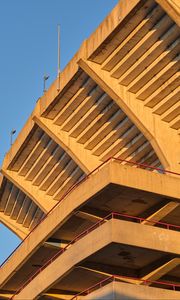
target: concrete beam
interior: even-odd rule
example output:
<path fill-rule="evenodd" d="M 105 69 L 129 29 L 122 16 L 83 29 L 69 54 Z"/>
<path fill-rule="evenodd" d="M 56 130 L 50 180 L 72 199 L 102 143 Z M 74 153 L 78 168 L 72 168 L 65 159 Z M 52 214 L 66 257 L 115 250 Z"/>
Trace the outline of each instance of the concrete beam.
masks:
<path fill-rule="evenodd" d="M 125 265 L 120 267 L 117 265 L 111 265 L 105 261 L 103 262 L 105 263 L 101 263 L 89 261 L 86 261 L 81 264 L 83 265 L 79 265 L 73 269 L 73 272 L 80 271 L 82 275 L 83 274 L 83 270 L 85 274 L 89 274 L 87 273 L 94 275 L 91 273 L 93 273 L 101 275 L 97 277 L 104 279 L 102 278 L 105 278 L 110 276 L 113 274 L 114 274 L 118 276 L 122 274 L 126 274 L 126 276 L 137 277 L 137 270 L 132 270 L 132 268 L 128 267 Z"/>
<path fill-rule="evenodd" d="M 151 113 L 148 107 L 144 106 L 143 101 L 137 99 L 134 93 L 128 92 L 126 87 L 120 84 L 117 79 L 111 77 L 109 73 L 102 70 L 100 65 L 86 60 L 81 59 L 78 63 L 81 68 L 112 98 L 127 115 L 130 119 L 144 135 L 151 144 L 161 162 L 164 167 L 169 169 L 175 172 L 180 172 L 180 167 L 178 163 L 179 159 L 179 149 L 174 148 L 174 145 L 179 143 L 179 139 L 176 132 L 170 129 L 166 122 L 162 122 L 158 116 Z M 168 144 L 167 142 L 167 136 L 169 136 L 171 140 Z"/>
<path fill-rule="evenodd" d="M 61 242 L 57 243 L 58 242 L 45 242 L 43 245 L 44 247 L 56 249 L 64 248 L 69 244 L 67 243 L 62 242 L 64 243 Z"/>
<path fill-rule="evenodd" d="M 52 197 L 47 195 L 42 191 L 39 190 L 37 186 L 33 186 L 30 181 L 24 180 L 26 179 L 22 176 L 20 176 L 16 173 L 18 172 L 2 169 L 1 171 L 4 176 L 22 191 L 40 207 L 43 212 L 47 212 L 57 203 L 54 201 L 52 201 Z"/>
<path fill-rule="evenodd" d="M 73 296 L 73 295 L 58 294 L 52 293 L 46 293 L 42 295 L 47 297 L 47 299 L 54 299 L 67 300 L 71 300 Z"/>
<path fill-rule="evenodd" d="M 180 258 L 175 258 L 173 259 L 159 267 L 153 270 L 153 271 L 142 277 L 137 280 L 132 278 L 126 278 L 120 275 L 118 278 L 125 282 L 126 282 L 139 285 L 145 285 L 149 286 L 153 283 L 147 281 L 156 281 L 179 265 L 180 263 Z M 82 269 L 87 270 L 91 272 L 103 275 L 108 277 L 112 276 L 112 274 L 105 272 L 101 272 L 101 271 L 90 268 L 85 267 L 81 267 Z M 115 273 L 116 272 L 113 272 L 117 275 L 119 275 Z M 146 281 L 147 280 L 146 284 L 144 281 Z"/>
<path fill-rule="evenodd" d="M 174 21 L 179 27 L 180 25 L 180 17 L 179 19 L 180 13 L 180 7 L 179 0 L 156 0 L 156 1 L 166 12 Z"/>
<path fill-rule="evenodd" d="M 8 294 L 4 294 L 0 293 L 0 299 L 12 299 L 10 298 L 14 295 L 9 293 Z"/>
<path fill-rule="evenodd" d="M 118 243 L 153 250 L 168 252 L 176 254 L 180 254 L 180 241 L 178 241 L 178 233 L 173 231 L 169 232 L 163 229 L 145 226 L 125 221 L 112 219 L 94 230 L 79 240 L 74 244 L 65 252 L 38 274 L 19 294 L 15 295 L 14 299 L 35 299 L 42 293 L 59 280 L 71 269 L 76 265 L 91 255 L 95 253 L 104 247 L 112 243 Z"/>
<path fill-rule="evenodd" d="M 120 277 L 122 281 L 138 285 L 144 285 L 148 286 L 152 285 L 151 281 L 158 281 L 161 277 L 165 275 L 176 267 L 180 264 L 180 260 L 179 258 L 175 258 L 155 269 L 151 272 L 144 276 L 140 278 L 139 279 L 139 280 L 128 278 L 124 278 L 120 276 L 119 279 Z M 147 280 L 146 284 L 144 281 L 146 281 Z M 110 274 L 109 275 L 110 277 Z M 151 282 L 148 282 L 149 281 Z"/>
<path fill-rule="evenodd" d="M 91 156 L 91 151 L 84 149 L 84 148 L 81 144 L 77 143 L 75 138 L 69 136 L 67 132 L 60 130 L 59 126 L 54 124 L 51 119 L 47 119 L 42 117 L 34 116 L 34 120 L 36 124 L 46 132 L 56 143 L 60 145 L 79 166 L 85 173 L 89 173 L 90 172 L 97 167 L 101 163 L 97 157 L 92 155 Z"/>
<path fill-rule="evenodd" d="M 157 280 L 163 276 L 165 275 L 176 267 L 180 265 L 180 258 L 175 258 L 173 259 L 168 262 L 164 264 L 158 268 L 154 270 L 142 278 L 144 280 L 156 281 Z M 146 285 L 151 285 L 151 283 L 149 282 L 147 282 Z M 143 284 L 142 282 L 141 284 Z"/>
<path fill-rule="evenodd" d="M 82 211 L 78 211 L 74 214 L 77 216 L 83 219 L 88 220 L 92 222 L 96 222 L 95 223 L 102 220 L 102 218 L 86 212 Z"/>
<path fill-rule="evenodd" d="M 153 220 L 158 221 L 162 220 L 165 216 L 166 216 L 172 211 L 179 206 L 179 203 L 171 201 L 171 202 L 168 203 L 161 208 L 157 211 L 149 216 L 149 217 L 145 219 L 147 220 L 142 221 L 141 224 L 147 225 L 151 225 L 151 226 L 156 224 L 156 222 L 153 222 Z"/>

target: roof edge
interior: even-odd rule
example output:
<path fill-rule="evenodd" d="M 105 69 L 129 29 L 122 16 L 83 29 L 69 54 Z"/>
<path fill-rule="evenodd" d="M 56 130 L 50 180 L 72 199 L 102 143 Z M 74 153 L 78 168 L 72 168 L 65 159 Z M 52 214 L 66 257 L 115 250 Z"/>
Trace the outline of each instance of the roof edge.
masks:
<path fill-rule="evenodd" d="M 180 25 L 180 4 L 179 0 L 155 0 L 166 12 L 173 20 L 179 27 Z"/>

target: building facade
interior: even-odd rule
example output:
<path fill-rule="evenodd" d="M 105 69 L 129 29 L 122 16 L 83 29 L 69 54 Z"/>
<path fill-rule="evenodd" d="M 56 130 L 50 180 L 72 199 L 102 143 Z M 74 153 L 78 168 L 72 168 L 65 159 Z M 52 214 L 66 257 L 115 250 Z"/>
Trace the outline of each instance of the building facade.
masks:
<path fill-rule="evenodd" d="M 0 275 L 0 299 L 130 299 L 180 299 L 180 241 L 179 237 L 180 223 L 180 146 L 179 142 L 180 124 L 180 79 L 179 74 L 180 26 L 180 9 L 178 0 L 121 0 L 91 36 L 83 42 L 79 50 L 51 86 L 38 101 L 31 115 L 3 161 L 0 180 L 0 221 L 9 228 L 22 239 L 22 243 L 2 265 Z"/>

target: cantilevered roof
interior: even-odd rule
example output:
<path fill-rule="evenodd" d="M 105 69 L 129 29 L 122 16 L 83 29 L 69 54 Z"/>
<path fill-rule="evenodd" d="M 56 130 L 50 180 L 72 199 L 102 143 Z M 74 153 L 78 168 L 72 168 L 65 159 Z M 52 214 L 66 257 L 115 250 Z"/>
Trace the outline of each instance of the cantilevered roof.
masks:
<path fill-rule="evenodd" d="M 0 220 L 20 237 L 24 238 L 42 218 L 57 202 L 69 188 L 84 176 L 84 172 L 79 167 L 64 150 L 45 133 L 42 129 L 35 125 L 27 137 L 22 147 L 15 160 L 11 164 L 8 169 L 2 169 L 3 176 L 0 193 L 1 197 L 0 206 Z"/>
<path fill-rule="evenodd" d="M 84 72 L 80 71 L 80 74 L 76 81 L 62 97 L 52 106 L 46 110 L 42 117 L 36 119 L 39 125 L 43 127 L 43 125 L 52 128 L 52 132 L 59 131 L 68 136 L 69 140 L 74 139 L 77 145 L 77 146 L 82 148 L 82 151 L 88 151 L 89 155 L 89 160 L 94 157 L 98 159 L 97 161 L 102 162 L 113 156 L 122 159 L 133 160 L 137 162 L 145 162 L 159 167 L 161 164 L 150 143 L 137 127 L 118 105 L 108 94 L 104 92 L 102 88 Z M 76 91 L 75 87 L 76 85 L 81 86 Z M 82 81 L 82 76 L 85 79 Z"/>
<path fill-rule="evenodd" d="M 21 238 L 25 238 L 28 233 L 32 230 L 41 219 L 44 215 L 44 212 L 24 193 L 16 186 L 10 181 L 4 177 L 0 192 L 1 197 L 0 206 L 0 221 L 14 232 Z"/>
<path fill-rule="evenodd" d="M 178 14 L 179 6 L 177 1 L 167 0 L 121 0 L 113 10 L 90 37 L 84 41 L 78 52 L 44 95 L 39 99 L 33 112 L 8 153 L 5 157 L 2 168 L 2 172 L 4 177 L 1 186 L 1 213 L 3 222 L 12 229 L 18 226 L 30 229 L 34 218 L 38 215 L 38 220 L 56 204 L 71 186 L 112 156 L 124 160 L 148 164 L 155 167 L 167 168 L 176 172 L 180 172 L 179 156 L 180 103 L 179 99 L 180 91 L 179 63 L 180 35 Z M 23 206 L 24 219 L 20 223 L 18 217 L 13 220 L 15 204 L 21 197 L 25 200 Z"/>

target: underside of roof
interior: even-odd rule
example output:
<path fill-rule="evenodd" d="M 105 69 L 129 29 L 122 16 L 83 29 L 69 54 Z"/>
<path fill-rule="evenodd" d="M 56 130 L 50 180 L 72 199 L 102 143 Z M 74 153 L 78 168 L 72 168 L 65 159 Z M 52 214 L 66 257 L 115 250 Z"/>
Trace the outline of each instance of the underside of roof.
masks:
<path fill-rule="evenodd" d="M 169 0 L 128 1 L 124 0 L 119 2 L 112 12 L 90 37 L 84 42 L 79 51 L 50 88 L 38 102 L 30 118 L 5 158 L 2 167 L 3 176 L 0 193 L 0 220 L 23 239 L 50 209 L 76 184 L 84 177 L 111 157 L 119 158 L 122 164 L 129 164 L 128 161 L 147 165 L 156 168 L 167 168 L 178 173 L 180 169 L 179 159 L 180 101 L 179 57 L 180 43 L 180 30 L 177 16 L 179 12 L 178 2 Z"/>

